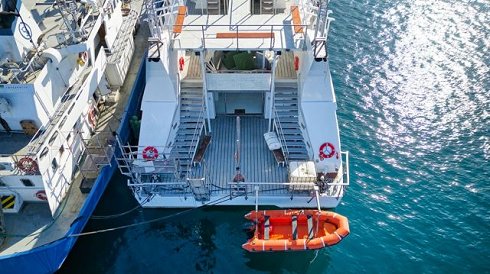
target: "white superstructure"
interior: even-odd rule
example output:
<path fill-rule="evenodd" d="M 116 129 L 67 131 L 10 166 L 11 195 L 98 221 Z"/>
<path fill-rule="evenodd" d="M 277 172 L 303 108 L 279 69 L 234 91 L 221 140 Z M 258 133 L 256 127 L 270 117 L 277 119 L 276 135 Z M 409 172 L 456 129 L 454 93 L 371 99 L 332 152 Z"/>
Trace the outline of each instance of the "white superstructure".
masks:
<path fill-rule="evenodd" d="M 95 133 L 99 115 L 105 102 L 117 99 L 118 90 L 123 84 L 134 49 L 133 32 L 139 14 L 120 0 L 101 1 L 22 1 L 1 0 L 0 7 L 0 195 L 3 213 L 18 213 L 6 219 L 7 234 L 28 234 L 38 231 L 35 241 L 31 239 L 24 245 L 20 239 L 7 239 L 6 245 L 0 246 L 0 255 L 23 251 L 61 237 L 69 227 L 57 227 L 57 232 L 44 237 L 43 229 L 60 216 L 69 192 L 74 189 L 79 192 L 79 185 L 72 187 L 77 171 L 85 172 L 88 180 L 96 178 L 98 169 L 108 164 L 113 152 L 103 140 L 97 149 L 87 144 Z M 69 210 L 75 219 L 86 197 L 72 197 Z"/>
<path fill-rule="evenodd" d="M 318 195 L 321 207 L 333 208 L 338 205 L 349 183 L 348 172 L 348 153 L 341 150 L 336 110 L 337 105 L 328 63 L 327 44 L 329 26 L 332 21 L 327 0 L 206 0 L 170 1 L 151 1 L 147 6 L 152 37 L 149 41 L 146 87 L 141 107 L 139 142 L 137 146 L 120 144 L 122 156 L 119 160 L 121 172 L 129 176 L 128 184 L 138 201 L 145 207 L 196 207 L 205 203 L 225 205 L 253 205 L 258 197 L 259 203 L 288 208 L 318 207 L 314 198 Z"/>

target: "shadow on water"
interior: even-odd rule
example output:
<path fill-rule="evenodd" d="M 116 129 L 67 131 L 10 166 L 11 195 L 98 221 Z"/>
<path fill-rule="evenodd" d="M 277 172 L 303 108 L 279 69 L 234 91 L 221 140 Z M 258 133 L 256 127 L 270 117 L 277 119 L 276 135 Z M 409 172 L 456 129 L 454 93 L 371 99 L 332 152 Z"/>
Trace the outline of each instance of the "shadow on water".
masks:
<path fill-rule="evenodd" d="M 94 216 L 88 224 L 85 231 L 91 231 L 130 224 L 147 222 L 141 225 L 105 233 L 86 236 L 80 238 L 59 273 L 124 273 L 128 272 L 141 273 L 219 273 L 255 272 L 278 273 L 304 273 L 313 269 L 326 269 L 330 260 L 326 252 L 321 252 L 315 257 L 314 251 L 291 253 L 249 253 L 240 247 L 247 239 L 247 229 L 249 224 L 243 217 L 251 208 L 247 207 L 203 208 L 186 211 L 181 209 L 136 209 L 127 214 L 114 218 L 104 219 L 100 217 L 128 211 L 136 207 L 137 203 L 126 186 L 124 177 L 116 173 L 95 212 Z M 165 217 L 169 218 L 154 222 L 147 221 Z"/>

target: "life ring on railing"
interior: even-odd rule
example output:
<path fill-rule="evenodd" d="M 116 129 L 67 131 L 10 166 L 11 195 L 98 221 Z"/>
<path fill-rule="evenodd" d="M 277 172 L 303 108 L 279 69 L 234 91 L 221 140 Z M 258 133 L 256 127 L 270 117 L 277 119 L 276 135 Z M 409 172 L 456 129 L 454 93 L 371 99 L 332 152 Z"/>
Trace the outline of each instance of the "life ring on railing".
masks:
<path fill-rule="evenodd" d="M 300 57 L 296 56 L 294 58 L 294 67 L 295 71 L 298 71 L 299 69 L 299 58 Z"/>
<path fill-rule="evenodd" d="M 95 129 L 96 125 L 96 118 L 95 109 L 92 105 L 89 109 L 88 114 L 88 121 L 92 129 Z"/>
<path fill-rule="evenodd" d="M 19 169 L 27 174 L 33 174 L 37 172 L 38 172 L 38 167 L 37 162 L 33 159 L 29 157 L 23 157 L 17 162 L 17 166 Z"/>
<path fill-rule="evenodd" d="M 326 158 L 330 158 L 334 156 L 336 152 L 335 149 L 334 145 L 332 143 L 326 142 L 321 145 L 319 149 L 319 157 L 322 161 Z"/>
<path fill-rule="evenodd" d="M 180 57 L 179 60 L 179 70 L 182 71 L 183 71 L 184 67 L 185 61 L 183 57 Z"/>
<path fill-rule="evenodd" d="M 80 52 L 78 55 L 77 63 L 81 66 L 85 65 L 87 63 L 88 59 L 88 54 L 85 50 L 84 52 Z"/>
<path fill-rule="evenodd" d="M 45 191 L 44 190 L 40 190 L 42 191 L 39 191 L 35 194 L 36 198 L 40 200 L 45 201 L 47 200 L 47 196 Z"/>
<path fill-rule="evenodd" d="M 144 148 L 142 154 L 144 159 L 150 161 L 156 160 L 155 159 L 159 156 L 158 151 L 155 147 L 151 146 L 148 146 Z"/>

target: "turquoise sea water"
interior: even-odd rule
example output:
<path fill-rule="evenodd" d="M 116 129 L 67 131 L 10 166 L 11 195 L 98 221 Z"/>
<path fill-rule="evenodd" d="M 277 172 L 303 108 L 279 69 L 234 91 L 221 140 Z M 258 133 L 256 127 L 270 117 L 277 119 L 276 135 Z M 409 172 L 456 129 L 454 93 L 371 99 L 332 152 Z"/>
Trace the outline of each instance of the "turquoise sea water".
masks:
<path fill-rule="evenodd" d="M 332 26 L 329 43 L 330 64 L 336 90 L 342 147 L 351 152 L 351 185 L 337 211 L 350 219 L 351 234 L 339 245 L 320 251 L 317 255 L 313 252 L 264 254 L 249 254 L 240 248 L 246 237 L 242 230 L 243 216 L 250 208 L 223 208 L 199 210 L 163 221 L 119 231 L 80 238 L 61 271 L 65 273 L 355 273 L 363 272 L 370 273 L 490 273 L 490 2 L 486 0 L 396 0 L 390 1 L 368 0 L 332 0 L 330 7 L 336 20 Z M 137 205 L 125 187 L 125 178 L 115 177 L 95 214 L 102 215 L 121 212 Z M 106 220 L 92 220 L 86 231 L 147 220 L 176 212 L 167 210 L 138 210 L 121 218 Z"/>

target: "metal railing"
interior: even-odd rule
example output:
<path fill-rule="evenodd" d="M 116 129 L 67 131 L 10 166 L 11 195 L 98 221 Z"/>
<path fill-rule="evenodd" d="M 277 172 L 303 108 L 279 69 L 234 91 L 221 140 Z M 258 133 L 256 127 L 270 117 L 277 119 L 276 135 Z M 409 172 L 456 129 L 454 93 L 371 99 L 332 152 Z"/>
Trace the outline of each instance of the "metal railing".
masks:
<path fill-rule="evenodd" d="M 79 115 L 81 114 L 73 113 L 67 114 L 67 110 L 73 105 L 82 103 L 88 105 L 88 102 L 76 99 L 85 91 L 86 82 L 92 80 L 92 77 L 89 77 L 93 68 L 100 68 L 103 72 L 105 69 L 107 58 L 104 51 L 100 51 L 95 61 L 93 66 L 87 66 L 81 74 L 77 82 L 65 91 L 64 95 L 60 97 L 55 111 L 47 123 L 40 127 L 29 143 L 29 154 L 34 154 L 38 152 L 39 147 L 43 145 L 46 140 L 52 135 L 54 128 L 63 131 L 63 127 L 67 133 L 72 129 L 73 125 L 66 126 L 68 125 L 61 124 L 64 119 L 61 118 L 70 115 Z"/>
<path fill-rule="evenodd" d="M 193 163 L 193 159 L 198 146 L 202 130 L 205 125 L 204 117 L 206 109 L 204 102 L 203 102 L 197 121 L 191 141 L 191 145 L 187 154 L 189 161 L 186 167 L 186 172 L 189 173 Z"/>
<path fill-rule="evenodd" d="M 289 33 L 284 30 L 287 27 L 292 28 L 291 33 L 293 35 L 302 35 L 303 38 L 308 36 L 308 25 L 300 24 L 273 24 L 269 25 L 259 24 L 215 24 L 211 25 L 189 24 L 175 24 L 173 25 L 167 25 L 169 33 L 169 36 L 173 41 L 172 45 L 175 45 L 175 40 L 180 40 L 179 34 L 173 34 L 173 27 L 182 27 L 182 32 L 186 32 L 191 31 L 196 32 L 200 32 L 201 45 L 194 44 L 191 49 L 200 48 L 206 48 L 206 43 L 212 40 L 230 40 L 234 42 L 234 47 L 227 47 L 227 49 L 250 49 L 247 47 L 240 47 L 240 40 L 262 39 L 264 41 L 269 41 L 268 45 L 261 48 L 275 49 L 276 33 L 282 34 L 283 33 Z M 270 34 L 265 38 L 240 38 L 240 33 L 248 33 L 246 32 L 253 33 L 259 32 L 265 34 Z M 229 33 L 235 34 L 236 37 L 228 38 L 217 38 L 216 33 L 222 33 L 223 29 L 227 29 Z M 305 33 L 294 33 L 294 27 L 303 27 Z M 186 47 L 179 47 L 183 49 Z M 255 49 L 256 47 L 251 48 Z"/>
<path fill-rule="evenodd" d="M 273 107 L 274 119 L 274 126 L 276 129 L 277 134 L 280 142 L 281 144 L 281 148 L 283 152 L 286 166 L 290 166 L 288 164 L 289 162 L 288 157 L 289 159 L 289 153 L 285 139 L 283 130 L 281 126 L 280 119 L 279 117 L 276 109 L 274 105 Z"/>

